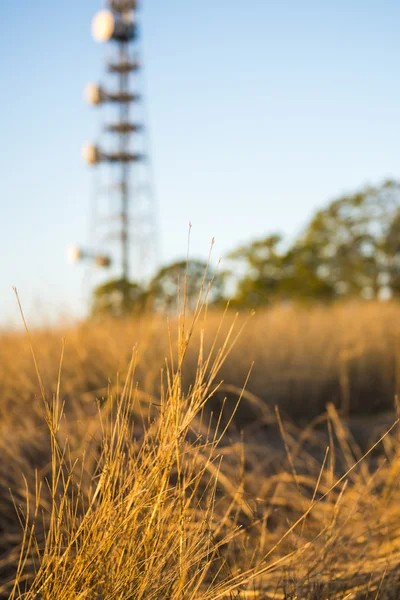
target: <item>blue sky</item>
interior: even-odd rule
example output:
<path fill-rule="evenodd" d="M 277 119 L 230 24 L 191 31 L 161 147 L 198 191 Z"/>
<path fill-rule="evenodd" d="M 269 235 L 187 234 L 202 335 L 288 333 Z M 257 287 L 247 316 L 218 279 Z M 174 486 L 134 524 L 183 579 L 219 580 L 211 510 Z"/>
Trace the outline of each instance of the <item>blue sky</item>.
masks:
<path fill-rule="evenodd" d="M 191 255 L 207 257 L 211 237 L 215 238 L 215 260 L 242 242 L 277 231 L 293 237 L 303 228 L 315 209 L 344 192 L 399 175 L 400 103 L 398 24 L 400 20 L 400 4 L 394 0 L 338 0 L 333 4 L 316 0 L 249 0 L 242 2 L 229 0 L 143 0 L 140 15 L 146 72 L 146 90 L 163 263 L 186 255 L 188 223 L 192 222 Z M 65 262 L 66 246 L 87 240 L 93 174 L 81 160 L 81 143 L 96 138 L 102 124 L 102 113 L 85 105 L 81 94 L 86 82 L 102 80 L 105 48 L 91 40 L 90 20 L 102 6 L 100 0 L 70 0 L 66 2 L 19 0 L 2 6 L 2 35 L 0 39 L 2 93 L 0 119 L 2 140 L 1 169 L 1 205 L 0 324 L 19 322 L 12 286 L 16 285 L 30 322 L 83 313 L 87 288 L 83 283 L 86 271 Z"/>

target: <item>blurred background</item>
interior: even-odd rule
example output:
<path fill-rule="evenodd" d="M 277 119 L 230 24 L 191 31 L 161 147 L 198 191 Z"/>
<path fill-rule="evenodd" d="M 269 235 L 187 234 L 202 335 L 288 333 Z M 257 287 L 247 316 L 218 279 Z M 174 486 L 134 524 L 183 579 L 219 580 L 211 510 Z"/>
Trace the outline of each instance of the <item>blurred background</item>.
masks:
<path fill-rule="evenodd" d="M 316 211 L 344 194 L 351 194 L 371 183 L 376 186 L 373 196 L 381 196 L 383 182 L 396 179 L 398 171 L 399 108 L 400 85 L 398 75 L 400 6 L 394 0 L 323 3 L 312 1 L 188 2 L 184 0 L 142 0 L 139 13 L 145 99 L 153 169 L 159 251 L 157 268 L 186 258 L 188 223 L 193 223 L 189 253 L 198 260 L 206 260 L 212 236 L 216 239 L 212 261 L 276 232 L 284 234 L 281 258 L 307 227 Z M 1 161 L 2 184 L 0 325 L 5 326 L 20 322 L 12 286 L 17 286 L 30 323 L 84 315 L 88 310 L 85 266 L 67 264 L 66 249 L 72 244 L 84 244 L 89 239 L 94 174 L 81 158 L 82 143 L 97 139 L 105 114 L 84 104 L 83 91 L 88 82 L 104 80 L 106 48 L 93 40 L 89 28 L 94 15 L 104 6 L 97 0 L 60 2 L 23 0 L 3 4 L 0 71 L 3 91 L 0 118 L 3 151 Z M 357 286 L 357 291 L 372 287 L 369 282 Z"/>

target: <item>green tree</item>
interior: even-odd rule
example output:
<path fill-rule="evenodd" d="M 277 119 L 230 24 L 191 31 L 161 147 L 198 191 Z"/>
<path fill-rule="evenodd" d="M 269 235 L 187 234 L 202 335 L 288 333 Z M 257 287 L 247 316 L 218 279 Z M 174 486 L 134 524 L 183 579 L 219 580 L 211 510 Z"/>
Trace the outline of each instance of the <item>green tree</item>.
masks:
<path fill-rule="evenodd" d="M 344 196 L 332 202 L 326 209 L 318 211 L 305 231 L 292 250 L 295 262 L 300 265 L 309 262 L 313 276 L 321 280 L 340 297 L 364 294 L 373 297 L 377 296 L 383 285 L 390 285 L 391 264 L 395 245 L 394 239 L 398 234 L 400 227 L 395 225 L 398 219 L 400 202 L 400 184 L 388 180 L 381 187 L 368 187 L 354 195 Z"/>
<path fill-rule="evenodd" d="M 388 180 L 381 187 L 368 187 L 356 194 L 344 196 L 334 201 L 324 209 L 317 212 L 303 233 L 292 246 L 285 250 L 280 235 L 272 235 L 240 247 L 227 257 L 231 265 L 229 276 L 237 283 L 233 300 L 235 304 L 255 307 L 265 305 L 273 301 L 285 299 L 320 300 L 326 301 L 341 297 L 354 296 L 376 297 L 384 288 L 400 296 L 400 184 Z"/>
<path fill-rule="evenodd" d="M 231 266 L 227 273 L 227 277 L 232 280 L 236 288 L 232 301 L 234 305 L 255 307 L 267 304 L 280 293 L 284 272 L 285 253 L 279 248 L 282 241 L 280 236 L 276 234 L 262 239 L 256 240 L 247 245 L 243 245 L 226 256 Z"/>
<path fill-rule="evenodd" d="M 186 296 L 186 304 L 189 310 L 193 310 L 201 293 L 203 297 L 208 293 L 208 299 L 210 303 L 216 303 L 221 299 L 222 295 L 223 279 L 213 268 L 204 261 L 191 259 L 174 262 L 161 268 L 151 281 L 148 287 L 147 294 L 149 305 L 156 309 L 165 309 L 170 312 L 176 312 Z"/>
<path fill-rule="evenodd" d="M 227 257 L 231 264 L 230 278 L 236 281 L 236 289 L 232 301 L 233 305 L 250 307 L 254 308 L 267 305 L 273 302 L 294 299 L 315 299 L 324 300 L 331 299 L 334 294 L 333 289 L 318 275 L 313 252 L 304 250 L 300 254 L 297 248 L 284 249 L 282 237 L 275 234 L 240 247 L 231 253 Z"/>
<path fill-rule="evenodd" d="M 145 293 L 141 286 L 135 282 L 131 282 L 123 278 L 111 280 L 95 288 L 93 294 L 92 309 L 91 311 L 93 316 L 102 315 L 108 315 L 117 317 L 132 313 L 143 309 L 145 302 Z"/>

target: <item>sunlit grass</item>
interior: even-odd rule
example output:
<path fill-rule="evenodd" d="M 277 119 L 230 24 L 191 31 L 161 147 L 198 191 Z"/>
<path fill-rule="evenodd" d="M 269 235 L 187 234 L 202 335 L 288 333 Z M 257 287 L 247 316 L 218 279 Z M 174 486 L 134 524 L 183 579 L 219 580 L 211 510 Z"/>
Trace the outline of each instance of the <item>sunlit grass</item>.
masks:
<path fill-rule="evenodd" d="M 397 598 L 400 593 L 398 570 L 400 555 L 400 453 L 395 411 L 374 434 L 372 419 L 357 417 L 348 421 L 345 411 L 352 407 L 353 391 L 379 369 L 390 380 L 382 393 L 395 395 L 397 359 L 396 305 L 358 305 L 308 311 L 278 308 L 246 321 L 233 315 L 208 313 L 201 303 L 195 313 L 168 323 L 160 317 L 79 325 L 62 333 L 58 331 L 31 331 L 31 343 L 20 333 L 3 333 L 0 478 L 0 595 L 14 599 L 94 598 L 103 599 L 152 599 L 283 598 L 288 599 Z M 306 428 L 286 419 L 292 402 L 303 401 L 309 392 L 311 405 L 296 406 L 292 413 L 297 419 L 302 409 L 306 422 L 318 412 L 321 416 Z M 280 409 L 274 410 L 270 389 L 281 380 Z M 353 437 L 354 424 L 366 430 L 362 440 Z M 321 414 L 319 395 L 328 389 L 326 400 Z M 365 413 L 377 408 L 366 398 Z M 365 445 L 369 437 L 374 445 L 370 451 Z M 336 382 L 330 389 L 323 379 Z M 33 349 L 38 371 L 30 354 Z"/>

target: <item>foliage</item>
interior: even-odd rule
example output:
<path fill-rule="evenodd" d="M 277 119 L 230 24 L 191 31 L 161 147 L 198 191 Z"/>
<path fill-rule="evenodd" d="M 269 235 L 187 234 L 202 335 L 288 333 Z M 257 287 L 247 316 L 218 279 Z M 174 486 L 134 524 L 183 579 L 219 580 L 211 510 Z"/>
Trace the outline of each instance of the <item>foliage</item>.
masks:
<path fill-rule="evenodd" d="M 377 297 L 384 281 L 390 282 L 390 260 L 394 249 L 389 241 L 393 234 L 393 225 L 399 216 L 400 196 L 400 185 L 389 181 L 379 188 L 369 187 L 362 191 L 351 196 L 345 196 L 331 203 L 326 209 L 317 212 L 297 245 L 297 251 L 300 256 L 305 252 L 312 254 L 315 264 L 313 271 L 325 282 L 333 288 L 336 296 L 351 296 L 365 294 L 369 297 Z"/>
<path fill-rule="evenodd" d="M 207 294 L 210 305 L 220 305 L 230 299 L 233 306 L 254 308 L 289 300 L 314 301 L 331 301 L 342 298 L 361 297 L 368 299 L 400 295 L 400 183 L 388 181 L 378 187 L 368 187 L 354 194 L 341 197 L 316 213 L 300 236 L 289 246 L 279 234 L 273 234 L 238 247 L 227 256 L 229 268 L 223 273 L 216 272 L 211 265 L 201 260 L 182 260 L 163 266 L 144 290 L 137 284 L 122 280 L 113 280 L 95 289 L 92 313 L 119 315 L 146 308 L 176 314 L 183 304 L 191 311 L 195 310 L 198 300 L 198 291 L 202 290 L 202 300 Z"/>
<path fill-rule="evenodd" d="M 122 278 L 109 281 L 95 288 L 93 295 L 92 312 L 93 316 L 104 314 L 115 316 L 120 316 L 130 314 L 135 311 L 140 310 L 144 307 L 144 292 L 140 285 Z"/>
<path fill-rule="evenodd" d="M 318 211 L 300 237 L 286 251 L 282 246 L 282 240 L 277 234 L 255 241 L 232 252 L 228 257 L 232 265 L 230 274 L 237 282 L 234 302 L 239 305 L 252 306 L 264 305 L 276 300 L 293 299 L 332 300 L 345 297 L 360 297 L 375 298 L 384 292 L 396 295 L 400 294 L 399 262 L 397 257 L 400 246 L 400 184 L 388 180 L 380 187 L 369 187 L 353 195 L 342 197 L 332 202 L 327 208 Z"/>
<path fill-rule="evenodd" d="M 235 264 L 235 272 L 239 277 L 236 292 L 233 300 L 234 304 L 250 306 L 254 307 L 267 304 L 270 298 L 278 296 L 285 274 L 285 254 L 281 252 L 279 246 L 282 238 L 278 235 L 272 235 L 263 239 L 254 241 L 246 246 L 240 246 L 226 257 Z"/>
<path fill-rule="evenodd" d="M 216 305 L 222 297 L 223 277 L 204 261 L 191 259 L 174 262 L 162 267 L 155 275 L 145 288 L 136 283 L 121 279 L 111 280 L 96 288 L 93 296 L 92 315 L 104 315 L 119 316 L 145 310 L 155 311 L 162 310 L 174 314 L 185 304 L 189 311 L 194 311 L 199 301 L 203 301 L 207 297 L 209 305 Z"/>
<path fill-rule="evenodd" d="M 222 277 L 208 264 L 204 261 L 192 259 L 174 262 L 161 268 L 151 281 L 148 287 L 147 293 L 150 305 L 155 309 L 164 308 L 170 312 L 176 313 L 185 301 L 188 310 L 194 311 L 199 300 L 203 300 L 207 294 L 209 304 L 215 303 L 220 299 L 222 291 Z"/>

